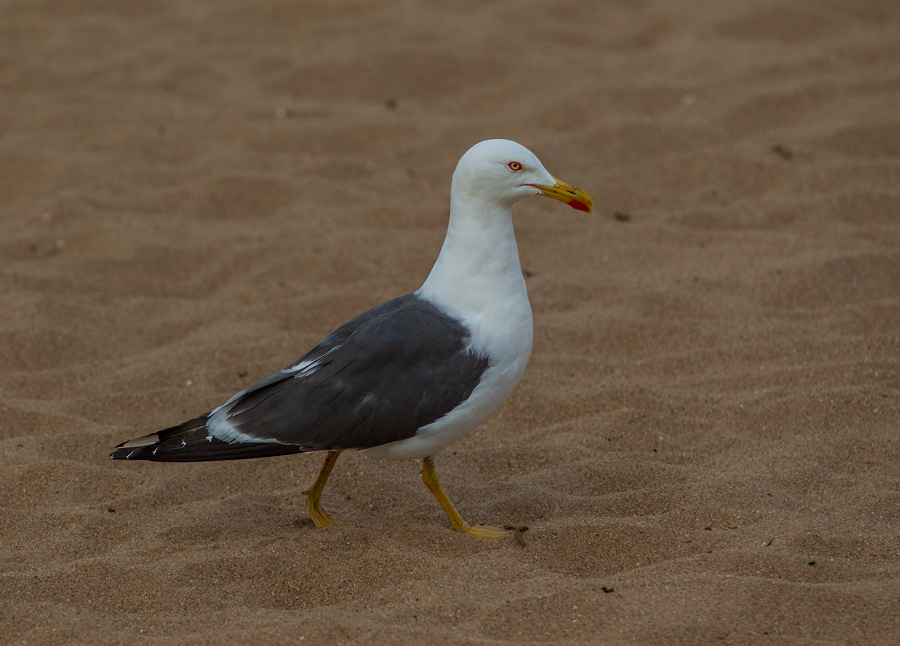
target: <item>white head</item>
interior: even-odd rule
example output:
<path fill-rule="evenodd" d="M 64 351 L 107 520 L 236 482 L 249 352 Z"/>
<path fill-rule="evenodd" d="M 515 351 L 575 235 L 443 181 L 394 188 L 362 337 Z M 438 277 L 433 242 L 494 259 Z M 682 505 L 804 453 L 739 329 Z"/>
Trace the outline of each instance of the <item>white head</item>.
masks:
<path fill-rule="evenodd" d="M 508 208 L 517 201 L 529 196 L 542 195 L 563 201 L 580 210 L 592 212 L 592 202 L 587 193 L 555 178 L 545 169 L 538 158 L 524 146 L 510 140 L 494 139 L 480 142 L 471 148 L 462 156 L 453 175 L 452 192 L 454 199 L 471 200 L 492 203 Z"/>

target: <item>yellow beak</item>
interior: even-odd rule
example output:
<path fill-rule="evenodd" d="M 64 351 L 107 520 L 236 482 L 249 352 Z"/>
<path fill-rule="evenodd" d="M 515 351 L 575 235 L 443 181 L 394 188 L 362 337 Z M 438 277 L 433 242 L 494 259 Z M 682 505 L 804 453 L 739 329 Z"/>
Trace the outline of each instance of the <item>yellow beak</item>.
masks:
<path fill-rule="evenodd" d="M 555 186 L 545 185 L 534 185 L 543 195 L 566 203 L 576 209 L 590 213 L 593 213 L 593 202 L 591 197 L 583 190 L 562 181 L 554 177 L 557 183 Z"/>

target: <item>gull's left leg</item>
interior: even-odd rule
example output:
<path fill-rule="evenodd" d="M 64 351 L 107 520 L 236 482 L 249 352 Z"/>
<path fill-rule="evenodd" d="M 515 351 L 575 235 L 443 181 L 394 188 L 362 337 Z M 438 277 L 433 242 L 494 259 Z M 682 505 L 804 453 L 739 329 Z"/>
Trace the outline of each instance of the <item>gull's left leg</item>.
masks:
<path fill-rule="evenodd" d="M 334 451 L 328 451 L 325 461 L 315 482 L 310 488 L 302 493 L 308 497 L 307 508 L 308 514 L 318 528 L 337 526 L 340 522 L 323 509 L 319 502 L 324 488 L 338 457 L 341 452 L 339 449 Z"/>
<path fill-rule="evenodd" d="M 426 457 L 423 461 L 423 481 L 437 499 L 450 519 L 452 529 L 483 539 L 491 539 L 505 537 L 509 532 L 500 528 L 488 526 L 479 526 L 473 527 L 463 520 L 441 487 L 438 477 L 435 471 L 432 457 Z"/>

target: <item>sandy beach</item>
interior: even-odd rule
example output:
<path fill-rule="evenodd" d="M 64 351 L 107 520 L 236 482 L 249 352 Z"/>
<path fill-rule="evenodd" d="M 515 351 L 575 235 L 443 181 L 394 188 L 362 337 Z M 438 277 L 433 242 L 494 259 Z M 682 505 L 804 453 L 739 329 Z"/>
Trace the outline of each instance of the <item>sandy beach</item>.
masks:
<path fill-rule="evenodd" d="M 897 644 L 900 630 L 900 3 L 885 1 L 481 2 L 3 0 L 0 4 L 0 644 L 574 644 Z M 107 459 L 113 445 L 202 414 L 261 377 L 294 361 L 344 321 L 376 304 L 419 288 L 437 257 L 447 224 L 450 177 L 461 154 L 483 138 L 512 138 L 534 151 L 551 173 L 592 193 L 597 212 L 590 216 L 550 200 L 525 200 L 514 208 L 517 238 L 534 316 L 534 351 L 522 383 L 495 416 L 435 460 L 444 486 L 467 521 L 527 529 L 492 542 L 457 534 L 421 480 L 421 462 L 379 462 L 347 451 L 338 462 L 322 502 L 344 525 L 319 531 L 307 517 L 302 493 L 319 471 L 322 454 L 203 464 L 124 463 Z"/>

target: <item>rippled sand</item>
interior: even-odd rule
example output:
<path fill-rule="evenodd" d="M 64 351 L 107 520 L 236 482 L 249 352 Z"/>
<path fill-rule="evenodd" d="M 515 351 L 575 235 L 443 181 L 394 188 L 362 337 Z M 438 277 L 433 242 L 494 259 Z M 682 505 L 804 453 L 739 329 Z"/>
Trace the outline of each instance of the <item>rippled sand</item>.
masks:
<path fill-rule="evenodd" d="M 0 643 L 17 643 L 303 644 L 893 644 L 900 633 L 900 11 L 896 2 L 427 2 L 116 2 L 112 0 L 9 0 L 0 14 Z M 420 479 L 420 464 L 374 462 L 348 452 L 337 465 L 322 503 L 346 524 L 319 532 L 307 520 L 301 494 L 320 468 L 321 455 L 194 465 L 111 462 L 111 446 L 208 410 L 264 374 L 289 364 L 349 316 L 420 286 L 438 253 L 446 224 L 450 175 L 459 156 L 476 140 L 512 138 L 534 150 L 551 172 L 592 192 L 599 211 L 594 218 L 545 199 L 517 205 L 517 234 L 535 316 L 535 349 L 523 383 L 498 414 L 436 461 L 445 486 L 468 521 L 529 528 L 518 536 L 487 543 L 456 534 Z"/>

